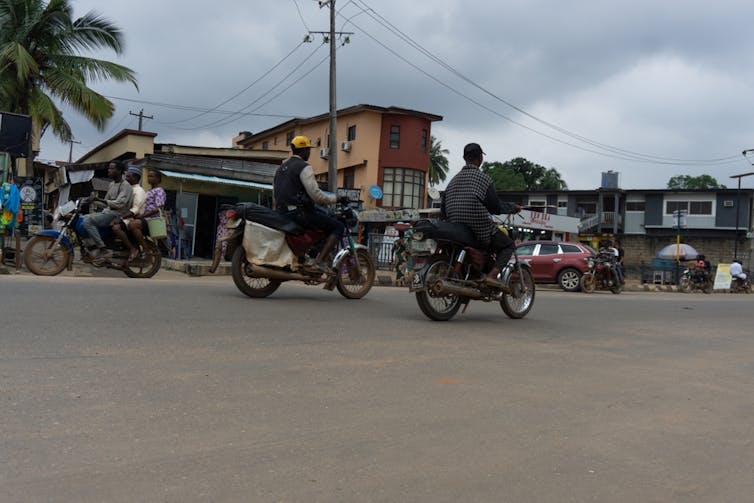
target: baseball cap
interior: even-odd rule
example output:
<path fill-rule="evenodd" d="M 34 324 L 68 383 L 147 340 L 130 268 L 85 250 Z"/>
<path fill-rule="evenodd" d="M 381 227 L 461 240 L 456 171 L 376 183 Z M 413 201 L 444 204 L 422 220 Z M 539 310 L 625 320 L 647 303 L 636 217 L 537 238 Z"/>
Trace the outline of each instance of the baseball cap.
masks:
<path fill-rule="evenodd" d="M 478 143 L 469 143 L 464 147 L 464 151 L 463 153 L 464 157 L 485 154 L 481 147 Z"/>
<path fill-rule="evenodd" d="M 313 147 L 310 140 L 307 136 L 300 135 L 295 137 L 291 140 L 291 147 L 296 149 L 309 148 Z"/>

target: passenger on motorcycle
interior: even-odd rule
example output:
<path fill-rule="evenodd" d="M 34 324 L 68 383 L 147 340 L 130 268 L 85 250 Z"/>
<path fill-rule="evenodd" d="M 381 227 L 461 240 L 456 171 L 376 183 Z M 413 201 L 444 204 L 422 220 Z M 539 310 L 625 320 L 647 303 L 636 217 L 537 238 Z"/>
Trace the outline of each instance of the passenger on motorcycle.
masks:
<path fill-rule="evenodd" d="M 95 257 L 103 259 L 112 257 L 112 251 L 107 249 L 97 228 L 111 226 L 115 220 L 123 216 L 131 206 L 133 192 L 130 184 L 123 180 L 124 165 L 122 161 L 109 163 L 107 175 L 112 180 L 109 186 L 104 199 L 92 197 L 89 201 L 99 201 L 105 203 L 106 207 L 103 211 L 89 214 L 84 217 L 83 226 L 97 247 L 97 251 L 91 253 Z"/>
<path fill-rule="evenodd" d="M 711 274 L 711 265 L 704 255 L 699 254 L 696 261 L 694 265 L 695 280 L 702 283 L 707 281 Z"/>
<path fill-rule="evenodd" d="M 126 181 L 130 184 L 133 192 L 132 205 L 130 209 L 120 219 L 116 219 L 112 226 L 113 231 L 118 238 L 128 247 L 129 251 L 128 262 L 132 261 L 138 256 L 139 250 L 131 241 L 128 237 L 126 231 L 134 220 L 139 218 L 144 214 L 146 203 L 146 193 L 140 184 L 141 176 L 141 168 L 132 165 L 127 168 L 125 177 Z"/>
<path fill-rule="evenodd" d="M 141 217 L 133 220 L 128 224 L 128 228 L 132 233 L 138 242 L 139 247 L 144 250 L 146 245 L 144 239 L 144 229 L 148 230 L 146 219 L 151 217 L 160 216 L 166 203 L 166 191 L 161 187 L 162 175 L 158 170 L 150 169 L 147 176 L 147 180 L 151 188 L 146 192 L 145 199 L 146 197 L 145 209 Z M 218 229 L 220 232 L 224 227 Z"/>
<path fill-rule="evenodd" d="M 344 225 L 321 210 L 317 209 L 315 204 L 326 205 L 336 204 L 337 200 L 335 194 L 325 194 L 319 187 L 315 178 L 313 168 L 308 162 L 312 146 L 308 136 L 295 136 L 291 142 L 292 156 L 285 160 L 275 173 L 273 194 L 275 209 L 305 228 L 326 231 L 328 235 L 324 244 L 311 267 L 316 271 L 324 273 L 330 272 L 330 267 L 324 262 L 335 247 L 345 231 Z"/>
<path fill-rule="evenodd" d="M 514 250 L 514 242 L 507 234 L 503 233 L 491 219 L 491 215 L 506 213 L 517 213 L 522 209 L 518 204 L 501 202 L 497 196 L 492 179 L 486 174 L 481 172 L 479 167 L 482 163 L 484 153 L 478 143 L 470 143 L 465 146 L 463 157 L 466 164 L 462 169 L 449 183 L 444 193 L 441 208 L 442 215 L 450 222 L 465 224 L 471 229 L 480 245 L 491 249 L 496 255 L 495 265 L 489 272 L 484 280 L 485 284 L 495 287 L 500 287 L 498 275 L 508 262 Z"/>
<path fill-rule="evenodd" d="M 734 259 L 734 260 L 730 267 L 729 271 L 732 278 L 736 278 L 742 280 L 746 280 L 747 274 L 743 271 L 742 267 L 742 263 L 738 259 Z"/>

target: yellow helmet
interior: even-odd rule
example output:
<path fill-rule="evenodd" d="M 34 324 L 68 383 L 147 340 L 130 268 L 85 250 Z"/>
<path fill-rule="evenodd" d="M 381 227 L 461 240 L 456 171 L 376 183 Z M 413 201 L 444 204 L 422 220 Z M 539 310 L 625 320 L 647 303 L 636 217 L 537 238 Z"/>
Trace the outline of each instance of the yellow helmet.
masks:
<path fill-rule="evenodd" d="M 313 146 L 310 140 L 307 136 L 300 135 L 295 137 L 291 140 L 291 148 L 294 149 L 312 148 Z"/>

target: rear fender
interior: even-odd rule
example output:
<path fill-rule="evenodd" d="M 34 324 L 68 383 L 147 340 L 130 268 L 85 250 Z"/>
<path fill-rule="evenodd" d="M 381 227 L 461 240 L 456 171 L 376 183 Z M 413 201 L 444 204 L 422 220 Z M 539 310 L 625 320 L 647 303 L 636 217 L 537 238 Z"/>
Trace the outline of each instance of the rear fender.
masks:
<path fill-rule="evenodd" d="M 341 264 L 350 252 L 350 248 L 344 248 L 338 252 L 333 260 L 332 266 L 337 270 L 339 270 Z M 368 253 L 368 249 L 365 245 L 359 244 L 355 244 L 354 247 L 355 250 L 366 250 Z"/>

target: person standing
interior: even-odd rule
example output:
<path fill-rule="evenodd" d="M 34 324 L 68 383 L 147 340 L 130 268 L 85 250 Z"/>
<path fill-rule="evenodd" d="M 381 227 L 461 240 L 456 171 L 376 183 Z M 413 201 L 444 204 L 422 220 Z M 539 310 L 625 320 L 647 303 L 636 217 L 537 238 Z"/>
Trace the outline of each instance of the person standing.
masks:
<path fill-rule="evenodd" d="M 130 184 L 123 180 L 124 165 L 122 161 L 109 163 L 107 174 L 111 180 L 104 199 L 94 197 L 89 200 L 103 202 L 106 206 L 103 211 L 89 214 L 84 217 L 83 225 L 97 248 L 92 254 L 94 258 L 105 259 L 112 257 L 112 251 L 107 249 L 97 227 L 108 227 L 123 216 L 131 207 L 133 192 Z"/>
<path fill-rule="evenodd" d="M 507 264 L 514 250 L 514 241 L 497 227 L 490 216 L 506 213 L 517 213 L 522 209 L 518 204 L 501 202 L 497 196 L 492 179 L 486 174 L 480 171 L 484 153 L 480 145 L 476 143 L 469 143 L 464 148 L 463 157 L 466 164 L 456 176 L 448 183 L 441 205 L 441 212 L 449 222 L 467 225 L 473 233 L 481 246 L 492 250 L 496 256 L 494 267 L 489 271 L 483 281 L 489 286 L 499 287 L 498 274 Z"/>

